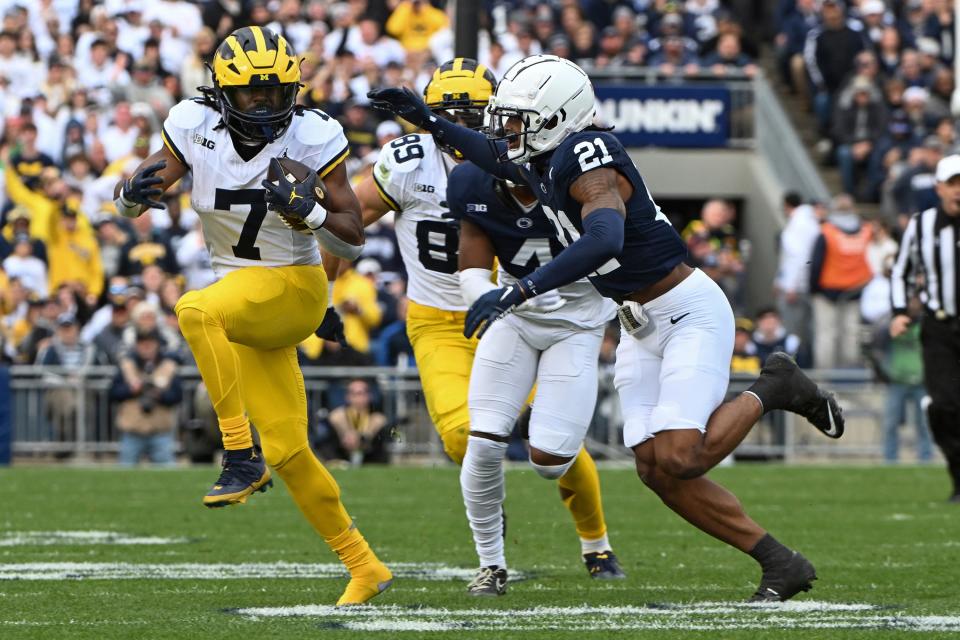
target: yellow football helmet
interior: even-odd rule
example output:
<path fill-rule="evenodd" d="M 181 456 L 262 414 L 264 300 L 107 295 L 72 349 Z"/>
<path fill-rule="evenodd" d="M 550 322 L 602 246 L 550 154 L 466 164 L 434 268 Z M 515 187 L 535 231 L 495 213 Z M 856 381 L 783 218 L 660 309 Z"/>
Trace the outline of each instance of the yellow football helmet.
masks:
<path fill-rule="evenodd" d="M 243 141 L 254 143 L 269 143 L 278 138 L 285 132 L 291 121 L 300 84 L 300 60 L 285 38 L 264 27 L 253 26 L 236 29 L 218 47 L 212 63 L 213 87 L 212 92 L 226 127 Z"/>
<path fill-rule="evenodd" d="M 495 76 L 489 69 L 475 60 L 467 58 L 455 58 L 438 67 L 424 90 L 424 100 L 428 107 L 440 116 L 474 129 L 481 129 L 484 125 L 484 111 L 496 89 L 497 83 Z M 443 150 L 458 157 L 462 157 L 459 153 L 447 145 L 438 142 Z"/>

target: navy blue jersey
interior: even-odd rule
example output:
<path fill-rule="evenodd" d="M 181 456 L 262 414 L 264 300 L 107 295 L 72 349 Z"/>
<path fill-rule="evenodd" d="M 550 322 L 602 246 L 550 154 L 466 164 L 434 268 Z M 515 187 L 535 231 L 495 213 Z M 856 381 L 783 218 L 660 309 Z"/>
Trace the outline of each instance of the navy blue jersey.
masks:
<path fill-rule="evenodd" d="M 602 295 L 617 299 L 656 283 L 687 257 L 686 245 L 653 200 L 635 165 L 618 140 L 607 131 L 585 130 L 569 136 L 555 149 L 546 164 L 539 164 L 543 174 L 532 164 L 522 167 L 521 172 L 542 203 L 543 212 L 553 224 L 559 241 L 565 246 L 578 239 L 583 232 L 580 203 L 568 194 L 571 186 L 583 173 L 602 167 L 613 168 L 623 175 L 633 187 L 633 193 L 626 203 L 623 251 L 589 276 L 590 281 Z"/>
<path fill-rule="evenodd" d="M 448 178 L 447 201 L 451 213 L 454 217 L 466 219 L 483 229 L 493 245 L 495 253 L 501 266 L 514 278 L 525 277 L 557 255 L 564 249 L 558 240 L 554 227 L 544 214 L 539 202 L 527 211 L 506 190 L 506 185 L 471 162 L 464 162 L 455 167 Z"/>

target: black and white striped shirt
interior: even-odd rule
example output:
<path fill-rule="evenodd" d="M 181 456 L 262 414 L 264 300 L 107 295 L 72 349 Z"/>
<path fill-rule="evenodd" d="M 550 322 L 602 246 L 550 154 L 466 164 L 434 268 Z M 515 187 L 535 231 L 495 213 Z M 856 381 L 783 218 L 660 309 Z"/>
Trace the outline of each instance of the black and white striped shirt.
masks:
<path fill-rule="evenodd" d="M 957 262 L 960 255 L 960 216 L 949 216 L 938 206 L 913 215 L 905 231 L 891 277 L 891 298 L 894 315 L 907 314 L 907 304 L 911 293 L 916 293 L 928 312 L 941 319 L 957 317 L 960 298 L 960 267 Z"/>

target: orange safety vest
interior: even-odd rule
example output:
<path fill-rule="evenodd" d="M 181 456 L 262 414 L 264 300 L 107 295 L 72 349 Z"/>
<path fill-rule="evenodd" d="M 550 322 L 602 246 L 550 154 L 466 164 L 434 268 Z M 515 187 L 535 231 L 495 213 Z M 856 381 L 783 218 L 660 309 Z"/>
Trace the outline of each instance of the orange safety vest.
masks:
<path fill-rule="evenodd" d="M 872 237 L 872 229 L 867 225 L 862 225 L 859 231 L 853 234 L 846 233 L 832 223 L 826 222 L 821 225 L 821 230 L 825 238 L 825 253 L 819 281 L 821 289 L 852 290 L 866 285 L 874 275 L 866 259 L 866 252 Z"/>

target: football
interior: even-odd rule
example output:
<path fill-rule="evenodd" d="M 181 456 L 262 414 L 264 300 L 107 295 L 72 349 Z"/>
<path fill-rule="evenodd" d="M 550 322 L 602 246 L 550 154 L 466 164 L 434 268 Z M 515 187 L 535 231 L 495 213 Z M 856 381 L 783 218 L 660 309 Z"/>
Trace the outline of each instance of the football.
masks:
<path fill-rule="evenodd" d="M 276 158 L 283 171 L 282 175 L 278 175 L 274 168 L 275 164 L 271 163 L 268 170 L 267 179 L 276 184 L 281 178 L 291 182 L 303 183 L 313 181 L 313 189 L 318 202 L 325 203 L 327 196 L 327 189 L 314 169 L 300 162 L 286 156 Z M 312 233 L 302 220 L 277 212 L 280 218 L 289 228 L 308 235 Z"/>

